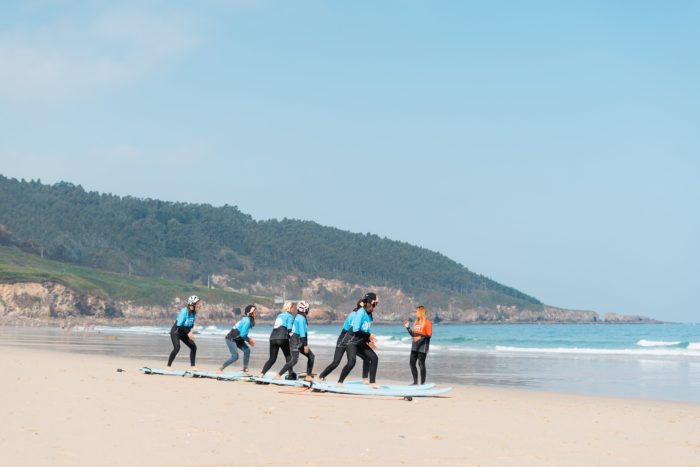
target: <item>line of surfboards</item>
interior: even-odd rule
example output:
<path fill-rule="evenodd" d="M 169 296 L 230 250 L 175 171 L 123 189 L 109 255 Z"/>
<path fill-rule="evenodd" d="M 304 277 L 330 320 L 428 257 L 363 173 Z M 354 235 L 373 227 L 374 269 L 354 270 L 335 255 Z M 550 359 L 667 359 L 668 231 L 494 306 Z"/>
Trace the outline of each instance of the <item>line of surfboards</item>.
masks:
<path fill-rule="evenodd" d="M 313 381 L 277 379 L 269 377 L 258 377 L 242 372 L 226 372 L 222 373 L 209 371 L 166 370 L 155 368 L 143 367 L 139 370 L 145 374 L 154 375 L 166 375 L 199 378 L 208 378 L 226 381 L 250 381 L 262 384 L 270 384 L 282 386 L 305 387 L 317 391 L 352 395 L 375 396 L 391 396 L 408 398 L 417 397 L 431 397 L 441 395 L 451 391 L 451 387 L 436 389 L 434 383 L 419 385 L 380 385 L 375 389 L 366 385 L 361 381 L 350 381 L 341 386 L 331 382 L 321 381 L 323 382 Z"/>

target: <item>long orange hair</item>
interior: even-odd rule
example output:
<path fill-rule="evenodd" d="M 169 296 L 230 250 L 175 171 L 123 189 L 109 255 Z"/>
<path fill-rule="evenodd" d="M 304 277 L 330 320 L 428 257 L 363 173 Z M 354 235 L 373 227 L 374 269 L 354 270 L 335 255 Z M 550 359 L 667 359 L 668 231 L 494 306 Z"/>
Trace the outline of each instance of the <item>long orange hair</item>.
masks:
<path fill-rule="evenodd" d="M 416 308 L 416 316 L 417 314 L 416 324 L 420 324 L 426 322 L 427 320 L 427 308 L 421 305 Z"/>

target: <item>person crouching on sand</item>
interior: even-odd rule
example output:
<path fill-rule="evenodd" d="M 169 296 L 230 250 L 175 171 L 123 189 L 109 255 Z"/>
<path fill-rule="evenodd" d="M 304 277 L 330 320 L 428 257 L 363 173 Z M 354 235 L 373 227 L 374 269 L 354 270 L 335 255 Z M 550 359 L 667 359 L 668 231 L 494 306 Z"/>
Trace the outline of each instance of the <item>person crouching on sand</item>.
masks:
<path fill-rule="evenodd" d="M 375 336 L 370 331 L 371 325 L 373 318 L 372 313 L 378 305 L 379 301 L 376 294 L 372 293 L 367 293 L 361 301 L 361 306 L 357 311 L 354 317 L 350 337 L 347 342 L 347 362 L 341 373 L 338 384 L 342 385 L 345 379 L 354 367 L 358 355 L 368 363 L 363 366 L 363 381 L 370 384 L 371 387 L 378 388 L 375 382 L 378 365 L 378 357 L 374 350 L 377 349 Z"/>
<path fill-rule="evenodd" d="M 176 321 L 171 329 L 170 333 L 173 349 L 169 357 L 167 366 L 171 367 L 172 363 L 180 349 L 180 341 L 184 342 L 190 349 L 190 358 L 191 370 L 196 370 L 195 361 L 197 348 L 192 332 L 196 318 L 197 311 L 202 307 L 202 301 L 198 296 L 193 295 L 188 298 L 186 307 L 181 309 Z"/>
<path fill-rule="evenodd" d="M 283 375 L 287 370 L 293 380 L 295 375 L 293 368 L 298 361 L 300 353 L 304 355 L 307 359 L 306 381 L 311 381 L 315 357 L 308 344 L 308 329 L 307 316 L 309 312 L 309 305 L 304 300 L 297 303 L 297 313 L 294 320 L 289 342 L 291 354 L 291 359 L 279 373 Z"/>
<path fill-rule="evenodd" d="M 288 310 L 285 303 L 285 308 L 276 318 L 269 340 L 270 355 L 268 360 L 264 365 L 261 374 L 264 377 L 276 361 L 280 348 L 285 356 L 287 365 L 291 360 L 289 341 L 290 335 L 292 330 L 294 318 L 290 312 L 294 308 L 290 302 Z M 276 379 L 281 378 L 280 373 L 276 373 L 272 376 Z"/>
<path fill-rule="evenodd" d="M 415 311 L 416 315 L 416 320 L 412 330 L 409 321 L 405 321 L 404 324 L 408 332 L 412 337 L 412 346 L 409 363 L 413 378 L 413 385 L 418 385 L 418 372 L 416 366 L 416 362 L 420 368 L 421 384 L 425 384 L 426 376 L 426 367 L 425 363 L 432 334 L 432 323 L 427 317 L 427 309 L 423 306 L 418 306 Z"/>
<path fill-rule="evenodd" d="M 247 373 L 249 370 L 248 368 L 251 350 L 249 346 L 255 346 L 255 340 L 249 336 L 249 331 L 255 326 L 256 306 L 251 304 L 245 307 L 244 315 L 234 326 L 225 338 L 226 345 L 228 346 L 231 356 L 224 362 L 220 368 L 221 371 L 238 360 L 238 349 L 242 350 L 243 354 L 243 371 Z"/>

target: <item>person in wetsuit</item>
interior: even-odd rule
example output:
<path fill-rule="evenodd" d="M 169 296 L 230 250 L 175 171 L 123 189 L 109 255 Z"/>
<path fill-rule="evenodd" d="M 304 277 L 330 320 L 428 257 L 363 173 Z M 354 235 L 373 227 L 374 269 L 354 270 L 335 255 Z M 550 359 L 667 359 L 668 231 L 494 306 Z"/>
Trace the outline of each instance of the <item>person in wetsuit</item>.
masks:
<path fill-rule="evenodd" d="M 291 313 L 292 306 L 290 303 L 290 309 L 281 312 L 276 318 L 269 340 L 270 355 L 268 360 L 264 365 L 261 373 L 263 377 L 276 361 L 279 351 L 282 350 L 287 363 L 291 360 L 291 356 L 289 342 L 289 334 L 291 333 L 294 319 Z M 281 378 L 280 373 L 275 373 L 273 377 L 277 379 Z"/>
<path fill-rule="evenodd" d="M 363 367 L 363 381 L 375 388 L 379 387 L 375 384 L 378 365 L 378 357 L 374 351 L 376 348 L 376 340 L 374 336 L 370 331 L 372 319 L 372 314 L 379 302 L 376 294 L 372 293 L 367 293 L 361 301 L 361 307 L 357 310 L 353 320 L 352 328 L 349 332 L 350 336 L 347 341 L 347 362 L 341 373 L 338 384 L 342 385 L 345 379 L 353 368 L 356 362 L 356 358 L 358 355 L 366 361 Z"/>
<path fill-rule="evenodd" d="M 296 375 L 293 370 L 294 365 L 298 362 L 299 354 L 303 354 L 307 359 L 307 363 L 306 380 L 311 382 L 315 356 L 308 346 L 308 328 L 307 317 L 309 310 L 309 306 L 304 300 L 297 303 L 297 313 L 294 319 L 292 330 L 289 343 L 291 354 L 291 359 L 280 371 L 280 375 L 284 375 L 288 370 L 290 379 L 296 379 Z"/>
<path fill-rule="evenodd" d="M 173 349 L 169 356 L 167 366 L 170 367 L 180 349 L 180 341 L 184 342 L 190 349 L 190 362 L 192 370 L 196 370 L 195 362 L 197 347 L 193 339 L 192 331 L 196 318 L 197 311 L 201 308 L 202 302 L 198 296 L 193 295 L 188 298 L 186 307 L 181 309 L 176 321 L 172 327 L 170 333 Z"/>
<path fill-rule="evenodd" d="M 225 361 L 220 368 L 221 372 L 228 366 L 238 360 L 238 349 L 242 350 L 243 354 L 243 371 L 247 373 L 251 350 L 249 346 L 255 346 L 255 340 L 249 337 L 249 331 L 255 326 L 256 306 L 251 304 L 245 307 L 244 315 L 234 326 L 225 338 L 225 342 L 231 354 L 230 358 Z"/>
<path fill-rule="evenodd" d="M 342 360 L 344 354 L 346 353 L 347 341 L 354 317 L 357 311 L 360 307 L 360 302 L 358 302 L 355 308 L 347 315 L 337 340 L 333 361 L 323 370 L 318 378 L 322 381 L 334 370 L 338 367 Z"/>
<path fill-rule="evenodd" d="M 420 369 L 421 380 L 421 384 L 424 384 L 426 379 L 426 368 L 425 363 L 429 348 L 430 340 L 432 336 L 432 323 L 427 317 L 427 309 L 423 306 L 416 307 L 416 320 L 411 329 L 409 321 L 405 321 L 404 324 L 408 332 L 412 337 L 412 346 L 409 363 L 413 378 L 413 385 L 418 385 L 418 371 L 416 364 L 417 362 Z"/>

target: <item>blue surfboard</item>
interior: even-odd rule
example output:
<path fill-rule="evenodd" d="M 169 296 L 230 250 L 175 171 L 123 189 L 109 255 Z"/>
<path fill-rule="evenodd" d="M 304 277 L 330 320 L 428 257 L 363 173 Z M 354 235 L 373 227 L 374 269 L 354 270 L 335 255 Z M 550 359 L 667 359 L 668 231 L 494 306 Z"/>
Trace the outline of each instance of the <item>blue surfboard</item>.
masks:
<path fill-rule="evenodd" d="M 231 372 L 223 372 L 221 373 L 213 371 L 196 371 L 191 373 L 193 377 L 208 378 L 222 380 L 232 381 L 251 378 L 252 375 L 245 373 L 241 371 Z"/>
<path fill-rule="evenodd" d="M 403 390 L 423 390 L 430 389 L 436 386 L 436 383 L 428 383 L 420 385 L 398 385 L 384 384 L 380 385 L 380 389 Z M 346 381 L 344 384 L 347 386 L 355 387 L 357 385 L 362 385 L 366 384 L 362 381 Z M 328 384 L 333 384 L 332 382 Z"/>
<path fill-rule="evenodd" d="M 415 397 L 431 397 L 441 395 L 451 391 L 452 387 L 437 389 L 407 389 L 399 390 L 378 388 L 377 390 L 367 386 L 360 387 L 356 384 L 339 387 L 332 383 L 313 383 L 312 389 L 323 392 L 330 392 L 342 394 L 373 396 Z"/>
<path fill-rule="evenodd" d="M 253 377 L 249 380 L 261 384 L 270 384 L 283 386 L 304 387 L 309 387 L 312 383 L 301 380 L 287 380 L 283 378 L 277 379 L 270 377 Z"/>
<path fill-rule="evenodd" d="M 191 376 L 193 372 L 181 370 L 167 370 L 145 367 L 143 367 L 139 370 L 146 374 L 166 375 L 179 376 Z"/>

